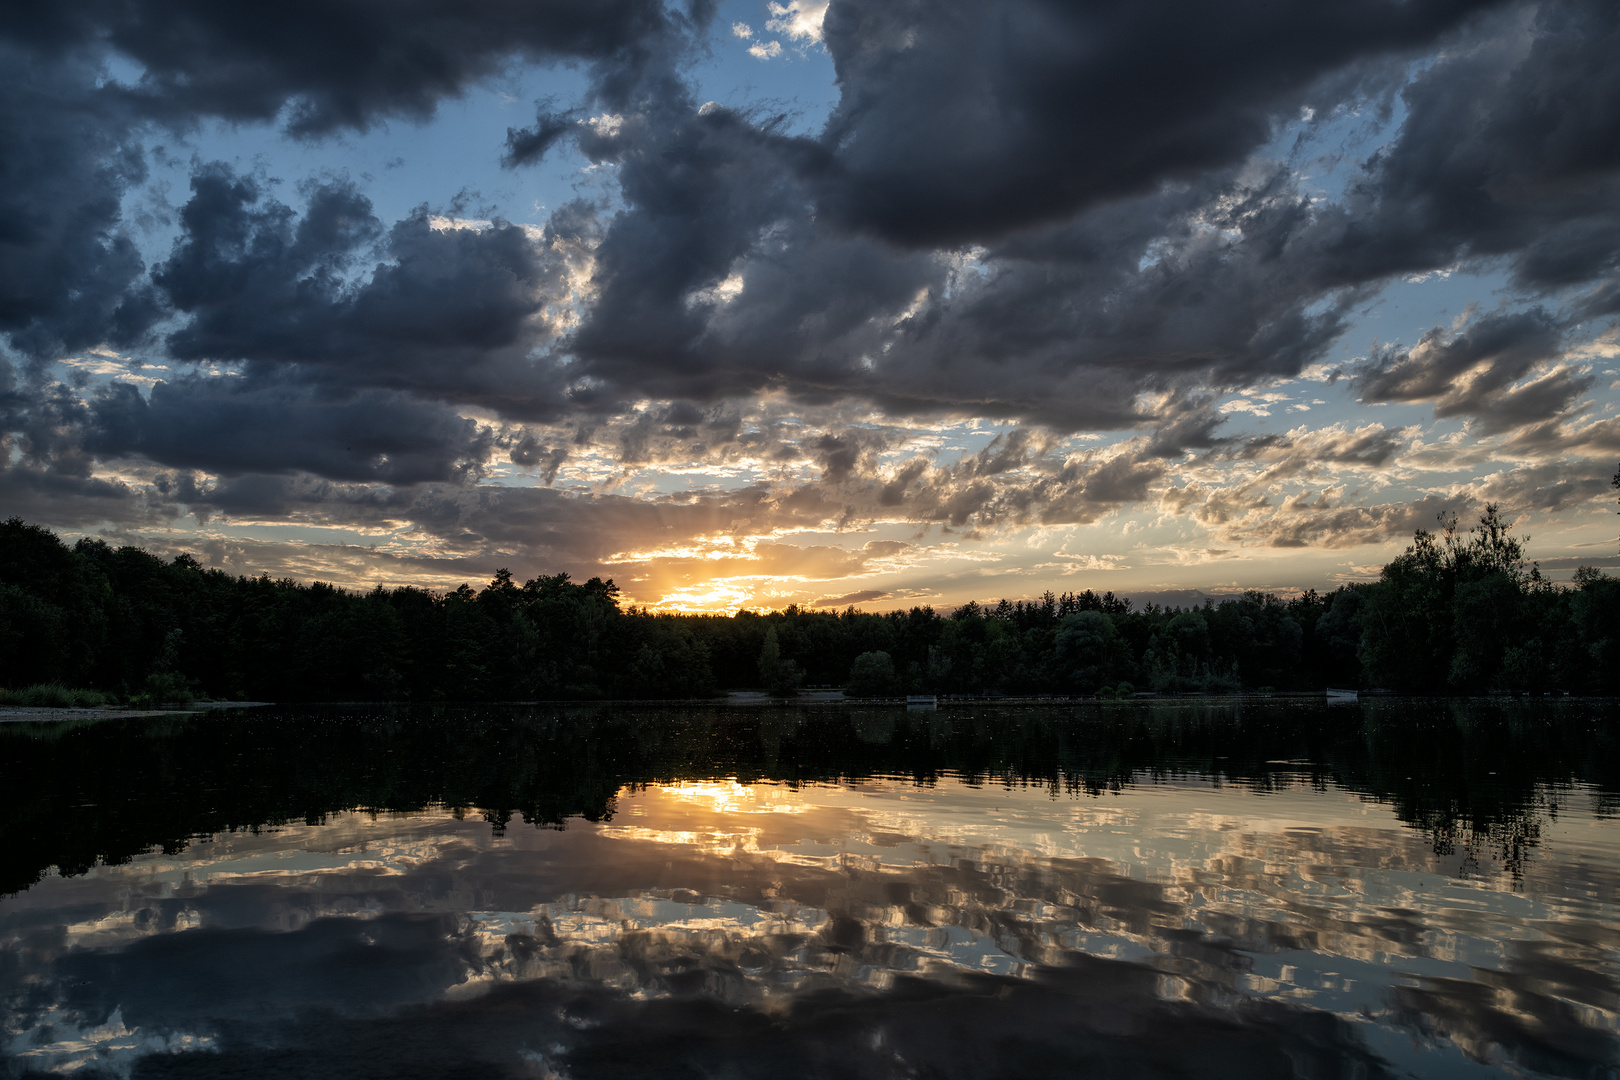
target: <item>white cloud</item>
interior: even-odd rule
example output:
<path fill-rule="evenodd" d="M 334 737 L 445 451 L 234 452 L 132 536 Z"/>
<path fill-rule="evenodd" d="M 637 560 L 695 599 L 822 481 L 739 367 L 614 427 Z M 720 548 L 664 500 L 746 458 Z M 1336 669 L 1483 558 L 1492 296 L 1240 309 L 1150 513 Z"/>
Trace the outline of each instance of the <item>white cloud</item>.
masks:
<path fill-rule="evenodd" d="M 693 291 L 687 298 L 687 306 L 709 305 L 722 306 L 731 303 L 744 289 L 744 280 L 739 274 L 732 274 L 711 287 Z"/>
<path fill-rule="evenodd" d="M 427 218 L 430 229 L 437 231 L 466 230 L 473 231 L 483 231 L 493 227 L 492 221 L 485 219 L 475 219 L 434 214 Z"/>
<path fill-rule="evenodd" d="M 1239 413 L 1249 413 L 1259 417 L 1269 417 L 1271 413 L 1266 403 L 1247 399 L 1236 399 L 1222 404 L 1218 411 L 1224 414 Z"/>
<path fill-rule="evenodd" d="M 1570 359 L 1599 359 L 1608 360 L 1620 358 L 1620 326 L 1603 332 L 1590 341 L 1577 345 L 1566 354 Z M 1614 373 L 1606 368 L 1605 373 Z"/>
<path fill-rule="evenodd" d="M 731 30 L 734 36 L 738 38 L 745 39 L 752 37 L 753 31 L 751 27 L 746 23 L 738 21 L 732 25 Z"/>
<path fill-rule="evenodd" d="M 814 43 L 822 41 L 822 27 L 829 5 L 828 0 L 791 0 L 785 5 L 773 2 L 768 5 L 773 18 L 766 23 L 768 29 L 781 33 L 797 41 Z"/>
<path fill-rule="evenodd" d="M 1407 283 L 1420 284 L 1433 280 L 1444 280 L 1450 278 L 1459 268 L 1458 263 L 1446 268 L 1408 275 L 1404 279 Z"/>
<path fill-rule="evenodd" d="M 91 350 L 92 357 L 68 357 L 58 361 L 64 366 L 93 375 L 109 377 L 150 388 L 161 378 L 138 373 L 141 367 L 165 372 L 169 371 L 168 365 L 154 364 L 133 365 L 129 359 L 102 346 Z"/>
<path fill-rule="evenodd" d="M 778 41 L 773 40 L 768 42 L 757 42 L 748 48 L 748 52 L 759 60 L 767 60 L 779 56 L 782 51 L 782 47 Z"/>

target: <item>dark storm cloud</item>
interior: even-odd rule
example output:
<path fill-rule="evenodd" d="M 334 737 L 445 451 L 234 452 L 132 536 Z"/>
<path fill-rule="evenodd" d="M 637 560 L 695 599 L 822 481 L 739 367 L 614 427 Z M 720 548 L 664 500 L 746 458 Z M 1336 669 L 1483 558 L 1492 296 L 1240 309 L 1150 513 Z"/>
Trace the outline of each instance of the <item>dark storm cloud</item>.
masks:
<path fill-rule="evenodd" d="M 160 71 L 180 71 L 171 41 L 222 42 L 182 79 L 151 78 L 142 93 L 222 101 L 295 101 L 294 123 L 312 131 L 423 112 L 504 55 L 601 58 L 593 97 L 624 112 L 587 121 L 581 108 L 542 109 L 535 127 L 510 132 L 509 163 L 533 160 L 566 135 L 592 160 L 615 166 L 625 208 L 604 223 L 583 324 L 557 347 L 577 360 L 566 396 L 552 373 L 517 361 L 548 341 L 542 293 L 561 303 L 558 274 L 514 229 L 432 230 L 421 215 L 386 230 L 352 186 L 325 184 L 298 221 L 250 179 L 205 167 L 183 214 L 184 242 L 152 278 L 188 321 L 168 341 L 179 359 L 320 363 L 319 378 L 399 388 L 532 419 L 567 407 L 611 411 L 639 395 L 711 401 L 781 385 L 808 402 L 857 395 L 905 412 L 999 412 L 1061 427 L 1123 427 L 1147 420 L 1137 396 L 1292 375 L 1339 337 L 1358 289 L 1395 272 L 1455 258 L 1470 228 L 1419 210 L 1452 202 L 1459 178 L 1422 162 L 1465 99 L 1483 119 L 1462 155 L 1477 189 L 1575 221 L 1604 200 L 1603 107 L 1575 110 L 1529 184 L 1504 184 L 1520 138 L 1552 138 L 1531 100 L 1568 98 L 1571 74 L 1599 63 L 1605 16 L 1577 5 L 1535 15 L 1533 46 L 1521 46 L 1523 13 L 1469 21 L 1477 3 L 1346 0 L 1283 16 L 1254 4 L 1175 11 L 1119 5 L 1078 12 L 1033 0 L 981 10 L 957 1 L 909 6 L 835 3 L 825 23 L 843 98 L 823 137 L 787 136 L 781 118 L 698 104 L 678 72 L 682 35 L 702 20 L 619 3 L 585 17 L 541 6 L 522 28 L 420 5 L 394 12 L 376 42 L 431 40 L 408 64 L 380 46 L 338 66 L 323 51 L 378 15 L 368 4 L 342 5 L 314 53 L 289 60 L 280 37 L 212 9 L 91 6 L 77 17 L 36 15 L 13 29 L 42 48 L 94 32 Z M 1285 169 L 1259 170 L 1243 160 L 1299 108 L 1388 99 L 1407 57 L 1450 34 L 1448 52 L 1407 89 L 1409 114 L 1398 140 L 1371 161 L 1342 206 L 1316 207 Z M 992 241 L 967 264 L 951 252 L 909 252 L 838 230 L 837 219 L 883 237 Z M 1599 188 L 1553 199 L 1543 189 L 1583 170 Z M 1608 264 L 1595 255 L 1542 279 L 1582 280 Z M 575 208 L 553 219 L 557 234 L 598 227 Z M 395 264 L 355 280 L 371 244 Z M 1182 426 L 1193 448 L 1209 445 L 1215 420 Z M 1584 228 L 1580 250 L 1602 250 L 1605 232 Z M 437 75 L 409 73 L 437 55 Z M 219 105 L 243 118 L 260 106 Z"/>
<path fill-rule="evenodd" d="M 828 169 L 825 159 L 720 109 L 679 139 L 657 125 L 658 141 L 633 154 L 644 129 L 628 124 L 612 150 L 625 167 L 628 210 L 610 228 L 599 273 L 603 297 L 576 342 L 591 371 L 659 393 L 679 375 L 699 393 L 739 392 L 776 381 L 807 396 L 858 393 L 903 411 L 997 410 L 1059 426 L 1124 426 L 1143 420 L 1135 395 L 1193 385 L 1242 385 L 1267 375 L 1292 376 L 1341 335 L 1357 292 L 1396 267 L 1361 268 L 1344 248 L 1344 214 L 1318 211 L 1286 171 L 1208 173 L 1197 181 L 1097 210 L 986 250 L 976 271 L 953 275 L 938 256 L 917 260 L 878 246 L 855 252 L 804 211 L 805 190 L 794 179 Z"/>
<path fill-rule="evenodd" d="M 21 376 L 7 359 L 0 355 L 0 504 L 8 514 L 71 528 L 93 527 L 109 521 L 154 524 L 174 517 L 179 510 L 159 492 L 145 490 L 136 482 L 92 476 L 93 454 L 85 447 L 85 435 L 92 419 L 89 407 L 72 388 L 55 380 Z"/>
<path fill-rule="evenodd" d="M 364 529 L 404 519 L 422 488 L 395 488 L 377 484 L 332 482 L 305 474 L 240 474 L 211 481 L 190 471 L 159 474 L 153 486 L 204 523 L 220 515 L 262 520 L 272 517 L 306 524 L 355 526 Z"/>
<path fill-rule="evenodd" d="M 442 407 L 394 392 L 370 390 L 346 395 L 299 385 L 255 385 L 239 379 L 198 377 L 154 384 L 148 401 L 128 384 L 115 384 L 92 404 L 90 449 L 102 457 L 141 457 L 166 466 L 203 469 L 226 476 L 248 472 L 303 471 L 338 481 L 378 481 L 396 485 L 477 477 L 493 446 L 489 430 Z"/>
<path fill-rule="evenodd" d="M 50 522 L 55 528 L 90 529 L 113 521 L 125 526 L 164 526 L 177 516 L 178 508 L 154 504 L 138 487 L 121 481 L 69 475 L 24 464 L 0 467 L 0 502 L 8 516 L 15 515 L 32 522 Z"/>
<path fill-rule="evenodd" d="M 1376 358 L 1354 379 L 1363 401 L 1406 402 L 1435 400 L 1458 392 L 1458 379 L 1479 367 L 1486 386 L 1479 389 L 1498 389 L 1523 376 L 1535 364 L 1555 357 L 1560 349 L 1560 334 L 1546 313 L 1538 309 L 1523 313 L 1485 316 L 1455 336 L 1438 327 L 1427 332 L 1416 347 L 1406 352 L 1387 351 Z"/>
<path fill-rule="evenodd" d="M 1030 181 L 1005 143 L 1017 123 L 969 108 L 951 112 L 957 88 L 977 85 L 952 65 L 979 50 L 1021 58 L 1006 35 L 1039 6 L 1023 5 L 991 31 L 971 12 L 904 23 L 883 5 L 833 5 L 828 18 L 828 45 L 840 62 L 843 102 L 819 154 L 746 129 L 730 137 L 731 155 L 700 157 L 663 142 L 661 158 L 711 181 L 699 189 L 730 212 L 738 194 L 753 198 L 758 214 L 707 221 L 700 246 L 657 224 L 653 206 L 685 209 L 665 185 L 626 186 L 632 210 L 609 234 L 613 242 L 659 254 L 663 325 L 604 293 L 603 325 L 646 330 L 633 351 L 657 356 L 656 338 L 727 369 L 736 387 L 773 379 L 806 395 L 856 393 L 901 411 L 997 411 L 1057 426 L 1126 426 L 1144 420 L 1136 395 L 1292 376 L 1340 338 L 1355 303 L 1394 274 L 1444 268 L 1460 258 L 1509 256 L 1529 288 L 1588 281 L 1612 268 L 1615 165 L 1608 147 L 1620 144 L 1620 88 L 1612 88 L 1613 7 L 1575 3 L 1458 22 L 1461 8 L 1404 11 L 1344 47 L 1388 51 L 1399 34 L 1432 35 L 1450 24 L 1445 53 L 1406 90 L 1407 114 L 1394 142 L 1351 175 L 1343 201 L 1321 203 L 1284 168 L 1208 167 L 1241 159 L 1270 128 L 1240 103 L 1254 68 L 1243 49 L 1207 49 L 1206 64 L 1245 56 L 1231 101 L 1217 88 L 1186 108 L 1217 134 L 1227 121 L 1257 125 L 1242 150 L 1211 158 L 1173 185 L 1177 164 L 1146 171 L 1141 196 L 1109 203 L 1072 199 L 1060 213 L 1039 203 L 1063 185 Z M 848 241 L 829 234 L 824 213 L 862 160 L 892 188 L 892 197 L 859 204 L 864 229 L 902 236 L 941 199 L 960 213 L 937 214 L 952 237 L 992 239 L 973 272 L 952 274 L 937 255 L 918 265 L 881 246 L 859 252 L 859 274 L 817 260 Z M 1032 103 L 1026 113 L 1078 129 L 1204 91 L 1198 80 L 1138 79 L 1124 104 L 1085 108 L 1074 95 Z M 1586 385 L 1567 376 L 1480 407 L 1499 431 L 1579 395 Z M 1365 69 L 1369 81 L 1341 73 L 1331 87 L 1351 102 L 1395 88 L 1389 69 Z M 586 335 L 606 378 L 629 377 L 627 339 Z M 797 212 L 801 188 L 761 162 L 773 156 L 821 200 L 821 217 Z M 1138 55 L 1127 49 L 1107 64 L 1163 64 L 1159 41 L 1143 37 Z M 691 303 L 729 275 L 736 293 L 722 302 Z M 1039 44 L 1055 56 L 1074 41 L 1054 32 Z M 1127 131 L 1093 156 L 1113 163 Z M 984 175 L 953 166 L 982 151 Z M 1328 8 L 1299 18 L 1338 19 L 1351 9 Z M 1027 227 L 1019 236 L 993 241 L 1012 220 Z M 1031 62 L 995 86 L 1020 87 Z M 784 195 L 775 206 L 761 199 L 774 182 Z M 951 199 L 989 206 L 978 218 Z M 1205 421 L 1193 444 L 1212 439 L 1213 421 Z M 1089 53 L 1063 54 L 1082 72 Z M 1178 145 L 1198 146 L 1190 127 Z"/>
<path fill-rule="evenodd" d="M 1509 432 L 1540 422 L 1565 415 L 1595 383 L 1594 377 L 1580 373 L 1566 366 L 1560 366 L 1525 383 L 1490 395 L 1473 407 L 1461 405 L 1447 409 L 1448 414 L 1470 413 L 1478 418 L 1469 430 L 1483 435 Z M 1441 415 L 1438 405 L 1435 414 Z"/>
<path fill-rule="evenodd" d="M 684 15 L 653 0 L 615 0 L 587 5 L 551 0 L 536 3 L 348 0 L 243 7 L 178 0 L 99 0 L 69 5 L 23 0 L 0 9 L 0 330 L 16 349 L 42 360 L 105 341 L 121 347 L 136 343 L 164 311 L 120 216 L 120 199 L 146 176 L 142 153 L 143 119 L 186 127 L 209 115 L 236 121 L 284 120 L 295 135 L 316 136 L 393 117 L 424 119 L 439 103 L 515 59 L 589 62 L 599 90 L 628 85 L 623 74 L 678 53 L 710 14 L 702 2 Z M 141 76 L 128 86 L 106 76 L 109 55 L 140 64 Z"/>
<path fill-rule="evenodd" d="M 35 365 L 0 388 L 7 450 L 32 485 L 88 484 L 96 463 L 181 470 L 151 506 L 174 498 L 204 514 L 275 512 L 335 523 L 408 520 L 465 551 L 569 552 L 600 561 L 616 549 L 748 528 L 893 516 L 963 528 L 1083 522 L 1161 494 L 1171 462 L 1192 452 L 1265 470 L 1264 484 L 1335 467 L 1385 469 L 1411 440 L 1402 428 L 1244 441 L 1214 410 L 1222 392 L 1295 376 L 1337 344 L 1364 302 L 1393 277 L 1466 265 L 1510 270 L 1514 291 L 1554 295 L 1541 308 L 1483 316 L 1374 357 L 1353 375 L 1364 402 L 1422 402 L 1537 455 L 1596 452 L 1615 440 L 1613 421 L 1578 424 L 1593 377 L 1561 360 L 1563 346 L 1620 294 L 1620 14 L 1611 3 L 1559 0 L 1531 7 L 1452 0 L 1335 0 L 1317 5 L 1059 4 L 1052 0 L 835 0 L 823 27 L 842 96 L 824 133 L 796 136 L 783 116 L 700 103 L 682 65 L 712 12 L 650 3 L 343 2 L 251 12 L 181 0 L 93 0 L 80 5 L 12 4 L 0 17 L 0 159 L 0 332 Z M 329 178 L 299 186 L 301 210 L 273 199 L 270 177 L 198 165 L 170 255 L 148 269 L 125 233 L 119 203 L 144 180 L 139 140 L 162 124 L 278 120 L 300 138 L 417 117 L 513 60 L 584 62 L 591 82 L 583 102 L 540 106 L 534 126 L 508 132 L 506 164 L 533 164 L 565 138 L 617 185 L 617 200 L 561 206 L 543 230 L 441 219 L 425 209 L 388 224 L 353 182 Z M 735 460 L 822 471 L 817 482 L 645 502 L 475 491 L 464 486 L 499 456 L 551 483 L 564 463 L 603 448 L 626 466 Z M 852 423 L 741 425 L 737 401 L 762 394 L 800 412 L 876 406 L 898 416 L 988 416 L 1049 429 L 1009 433 L 958 464 L 879 461 L 896 441 Z M 1364 162 L 1341 164 L 1342 195 L 1325 195 L 1290 162 L 1252 156 L 1292 123 L 1309 143 L 1356 109 L 1401 119 L 1391 140 Z M 172 375 L 145 400 L 129 388 L 77 394 L 39 374 L 39 363 L 102 343 L 230 373 L 224 380 Z M 1274 542 L 1337 545 L 1390 534 L 1394 512 L 1317 502 L 1290 506 Z M 1279 495 L 1239 486 L 1185 502 L 1213 524 L 1247 521 Z M 1134 429 L 1145 434 L 1111 455 L 1055 453 L 1050 432 Z M 127 87 L 103 78 L 106 56 L 133 59 L 146 73 Z"/>
<path fill-rule="evenodd" d="M 1445 266 L 1460 258 L 1507 257 L 1521 286 L 1547 290 L 1613 275 L 1620 258 L 1620 72 L 1611 61 L 1620 46 L 1620 10 L 1605 0 L 1567 0 L 1505 11 L 1488 24 L 1486 33 L 1446 51 L 1402 92 L 1408 112 L 1396 139 L 1367 162 L 1364 178 L 1350 188 L 1343 206 L 1325 215 L 1323 255 L 1356 279 Z"/>
<path fill-rule="evenodd" d="M 567 447 L 550 447 L 542 445 L 531 433 L 525 433 L 510 442 L 508 446 L 508 458 L 512 463 L 524 468 L 537 469 L 547 485 L 554 482 L 558 471 L 569 456 Z"/>
<path fill-rule="evenodd" d="M 96 74 L 92 65 L 73 58 L 50 64 L 0 40 L 0 175 L 0 334 L 8 335 L 14 349 L 39 360 L 104 342 L 127 344 L 139 339 L 157 314 L 156 300 L 140 282 L 145 268 L 133 242 L 120 228 L 120 200 L 131 185 L 145 180 L 146 166 L 139 144 L 129 135 L 127 114 L 109 103 L 87 100 L 82 89 Z"/>
<path fill-rule="evenodd" d="M 575 130 L 581 118 L 578 111 L 554 112 L 543 109 L 538 113 L 535 127 L 526 129 L 508 128 L 506 149 L 501 162 L 508 167 L 534 164 L 541 160 L 550 149 Z"/>
<path fill-rule="evenodd" d="M 1153 434 L 1148 452 L 1158 457 L 1177 458 L 1189 450 L 1209 450 L 1228 441 L 1216 433 L 1226 418 L 1212 409 L 1213 401 L 1205 397 L 1190 402 L 1181 410 L 1172 412 L 1168 421 L 1160 424 Z"/>
<path fill-rule="evenodd" d="M 1129 426 L 1194 408 L 1187 390 L 1294 373 L 1338 338 L 1353 295 L 1317 305 L 1325 286 L 1318 273 L 1280 258 L 1277 250 L 1309 223 L 1309 201 L 1282 176 L 1216 176 L 1201 184 L 1107 208 L 1074 223 L 973 257 L 905 252 L 871 240 L 828 233 L 785 163 L 801 149 L 717 108 L 647 136 L 630 122 L 601 149 L 617 162 L 630 208 L 613 219 L 596 254 L 597 299 L 571 346 L 586 372 L 625 393 L 712 398 L 781 386 L 808 404 L 856 395 L 901 413 L 1015 415 L 1064 429 Z M 1177 404 L 1156 417 L 1137 401 L 1144 391 L 1169 393 Z M 1184 429 L 1190 445 L 1208 443 L 1213 420 Z"/>
<path fill-rule="evenodd" d="M 344 128 L 363 130 L 379 120 L 395 117 L 421 120 L 431 115 L 442 98 L 453 97 L 513 59 L 596 61 L 606 66 L 642 64 L 665 41 L 708 17 L 706 4 L 686 16 L 654 0 L 603 0 L 589 4 L 552 0 L 516 4 L 498 0 L 308 0 L 265 6 L 208 3 L 204 0 L 93 0 L 73 4 L 20 0 L 0 14 L 0 34 L 45 57 L 106 48 L 141 65 L 143 74 L 133 86 L 112 88 L 109 94 L 150 115 L 183 123 L 206 114 L 240 122 L 284 119 L 291 133 L 311 137 Z"/>
<path fill-rule="evenodd" d="M 595 253 L 595 303 L 569 346 L 590 375 L 631 394 L 711 400 L 782 384 L 807 396 L 839 396 L 874 385 L 860 356 L 882 349 L 885 328 L 874 320 L 904 309 L 922 287 L 943 281 L 943 270 L 928 256 L 903 256 L 863 240 L 829 236 L 815 226 L 809 191 L 795 173 L 801 163 L 820 153 L 813 143 L 781 135 L 778 120 L 758 122 L 724 108 L 698 107 L 682 86 L 667 87 L 648 112 L 579 136 L 582 150 L 597 161 L 614 163 L 627 209 L 614 217 Z"/>
<path fill-rule="evenodd" d="M 14 451 L 18 463 L 64 476 L 88 477 L 93 460 L 83 447 L 83 433 L 90 415 L 87 405 L 71 387 L 54 380 L 36 378 L 20 381 L 13 375 L 6 393 L 0 397 L 0 416 L 4 429 L 4 445 L 9 454 L 2 461 L 9 464 Z M 0 358 L 0 376 L 12 373 L 9 366 Z"/>
<path fill-rule="evenodd" d="M 1323 297 L 1323 284 L 1313 267 L 1293 264 L 1287 244 L 1309 221 L 1309 202 L 1283 174 L 1208 177 L 1200 184 L 1111 206 L 1073 222 L 990 249 L 982 260 L 983 271 L 953 282 L 952 295 L 900 325 L 892 346 L 876 364 L 894 398 L 907 389 L 922 399 L 951 397 L 1064 429 L 1121 427 L 1206 411 L 1209 387 L 1243 385 L 1270 376 L 1292 376 L 1336 339 L 1346 323 L 1350 294 L 1308 309 Z M 1212 440 L 1214 419 L 1206 417 L 1166 431 L 1165 451 L 1184 436 L 1192 446 Z M 1145 408 L 1138 398 L 1144 392 L 1170 395 L 1162 406 Z"/>
<path fill-rule="evenodd" d="M 493 403 L 512 414 L 541 415 L 560 407 L 562 389 L 547 363 L 529 360 L 530 349 L 549 338 L 548 309 L 565 299 L 566 260 L 556 249 L 567 241 L 553 229 L 537 243 L 523 229 L 498 221 L 485 228 L 438 227 L 424 210 L 385 230 L 366 199 L 347 181 L 317 185 L 308 191 L 308 208 L 302 216 L 264 193 L 262 183 L 219 164 L 202 168 L 192 179 L 192 195 L 179 214 L 182 232 L 169 259 L 153 270 L 153 279 L 190 321 L 167 338 L 170 355 L 186 361 L 247 361 L 251 370 L 296 364 L 309 382 L 407 390 L 442 400 Z"/>
<path fill-rule="evenodd" d="M 1562 353 L 1562 335 L 1558 323 L 1541 308 L 1519 313 L 1495 314 L 1479 318 L 1457 333 L 1440 328 L 1430 329 L 1411 350 L 1387 349 L 1367 362 L 1354 376 L 1355 387 L 1365 402 L 1433 402 L 1436 418 L 1469 417 L 1475 421 L 1471 428 L 1482 434 L 1500 433 L 1562 416 L 1596 380 L 1565 365 L 1536 371 Z"/>
<path fill-rule="evenodd" d="M 836 178 L 828 183 L 825 206 L 841 221 L 911 245 L 982 241 L 1014 228 L 1059 220 L 1100 201 L 1151 190 L 1165 180 L 1237 163 L 1269 138 L 1277 121 L 1306 104 L 1327 108 L 1358 88 L 1354 80 L 1311 86 L 1322 76 L 1369 55 L 1421 48 L 1485 3 L 1451 0 L 1410 3 L 1358 0 L 1282 6 L 1251 0 L 1220 4 L 1112 2 L 1079 6 L 1047 0 L 984 4 L 960 0 L 834 0 L 824 24 L 825 42 L 836 63 L 842 96 L 825 138 L 837 151 Z"/>
<path fill-rule="evenodd" d="M 144 266 L 120 221 L 120 198 L 146 175 L 140 145 L 144 119 L 186 127 L 208 115 L 235 121 L 285 120 L 290 131 L 303 137 L 361 128 L 391 117 L 424 119 L 439 102 L 514 60 L 590 62 L 596 88 L 605 94 L 635 83 L 634 73 L 652 62 L 666 66 L 710 15 L 702 2 L 683 14 L 654 0 L 610 0 L 601 4 L 535 3 L 346 0 L 249 8 L 174 0 L 98 0 L 69 6 L 23 0 L 0 11 L 0 16 L 0 261 L 0 329 L 17 349 L 43 359 L 99 343 L 133 345 L 162 313 L 161 297 L 144 280 Z M 440 311 L 428 336 L 466 333 L 477 339 L 477 329 L 464 317 Z M 132 85 L 106 77 L 108 56 L 134 61 L 143 71 Z M 353 333 L 389 344 L 388 324 L 362 321 Z M 209 327 L 198 325 L 190 341 L 176 341 L 178 353 L 204 345 Z M 170 266 L 166 284 L 185 294 L 184 267 Z M 208 346 L 246 346 L 226 335 Z"/>

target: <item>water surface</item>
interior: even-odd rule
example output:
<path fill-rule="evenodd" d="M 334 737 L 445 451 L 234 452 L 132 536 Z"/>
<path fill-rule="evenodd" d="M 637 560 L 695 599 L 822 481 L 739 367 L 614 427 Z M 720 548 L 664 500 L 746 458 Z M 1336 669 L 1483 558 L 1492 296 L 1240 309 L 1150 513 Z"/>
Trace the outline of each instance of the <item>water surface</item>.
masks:
<path fill-rule="evenodd" d="M 1620 1028 L 1620 714 L 1612 704 L 1375 701 L 1359 705 L 1198 703 L 1052 709 L 312 709 L 1 728 L 0 1047 L 10 1073 L 159 1076 L 529 1077 L 1521 1076 L 1614 1077 Z"/>

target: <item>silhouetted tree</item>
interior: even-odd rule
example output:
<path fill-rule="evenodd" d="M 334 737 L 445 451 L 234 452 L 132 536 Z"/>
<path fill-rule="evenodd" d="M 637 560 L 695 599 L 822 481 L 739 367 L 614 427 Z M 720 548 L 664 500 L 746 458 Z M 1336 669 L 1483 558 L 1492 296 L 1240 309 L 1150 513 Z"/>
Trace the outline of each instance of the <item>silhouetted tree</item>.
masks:
<path fill-rule="evenodd" d="M 766 631 L 760 650 L 757 664 L 759 680 L 766 690 L 776 696 L 788 696 L 796 692 L 803 679 L 803 672 L 795 660 L 783 658 L 776 626 L 772 626 Z"/>
<path fill-rule="evenodd" d="M 184 555 L 166 561 L 140 549 L 84 539 L 70 548 L 47 530 L 13 519 L 0 526 L 0 684 L 13 688 L 52 681 L 149 700 L 192 692 L 216 697 L 287 701 L 689 698 L 750 686 L 789 696 L 802 684 L 848 685 L 852 694 L 1074 695 L 1130 683 L 1169 693 L 1367 685 L 1417 692 L 1620 692 L 1620 583 L 1589 567 L 1577 571 L 1572 589 L 1553 586 L 1524 557 L 1524 543 L 1492 504 L 1466 534 L 1450 516 L 1385 567 L 1379 582 L 1289 598 L 1253 592 L 1188 609 L 1135 606 L 1109 592 L 1047 592 L 1037 599 L 964 604 L 945 617 L 929 606 L 884 613 L 809 610 L 682 616 L 623 609 L 613 581 L 544 574 L 521 583 L 503 567 L 482 590 L 465 584 L 444 594 L 411 587 L 352 592 L 326 584 L 227 575 Z"/>
<path fill-rule="evenodd" d="M 861 654 L 855 658 L 851 665 L 849 680 L 845 692 L 854 697 L 889 697 L 899 695 L 901 688 L 900 681 L 890 654 L 884 651 L 870 651 Z"/>

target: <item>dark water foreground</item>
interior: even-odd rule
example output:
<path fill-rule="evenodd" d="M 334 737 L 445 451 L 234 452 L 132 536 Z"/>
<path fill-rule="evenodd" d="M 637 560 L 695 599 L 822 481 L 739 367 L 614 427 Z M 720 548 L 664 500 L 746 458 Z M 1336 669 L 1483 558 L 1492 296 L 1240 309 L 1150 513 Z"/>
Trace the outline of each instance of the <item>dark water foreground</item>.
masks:
<path fill-rule="evenodd" d="M 1385 700 L 1353 706 L 1214 704 L 1022 710 L 596 709 L 279 710 L 76 724 L 0 726 L 0 1070 L 139 1077 L 1148 1077 L 1617 1076 L 1620 1056 L 1620 707 L 1592 702 L 1533 704 Z"/>

